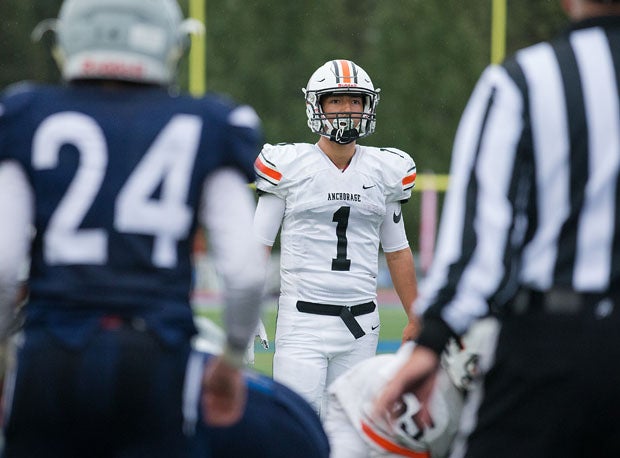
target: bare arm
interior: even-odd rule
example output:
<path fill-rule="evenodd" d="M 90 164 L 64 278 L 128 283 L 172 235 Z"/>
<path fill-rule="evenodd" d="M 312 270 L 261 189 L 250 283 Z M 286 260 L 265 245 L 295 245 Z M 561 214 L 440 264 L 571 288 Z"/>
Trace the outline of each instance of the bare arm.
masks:
<path fill-rule="evenodd" d="M 417 297 L 417 281 L 414 261 L 412 251 L 408 246 L 407 248 L 391 252 L 385 253 L 386 260 L 394 287 L 398 295 L 404 310 L 408 318 L 408 322 L 403 331 L 402 341 L 412 340 L 416 337 L 419 330 L 419 323 L 412 310 L 412 305 Z"/>
<path fill-rule="evenodd" d="M 419 429 L 422 430 L 433 426 L 433 421 L 429 412 L 429 400 L 433 390 L 439 365 L 439 357 L 434 351 L 418 344 L 414 349 L 408 361 L 389 381 L 373 402 L 372 417 L 379 423 L 392 423 L 396 405 L 400 400 L 403 394 L 407 392 L 412 392 L 420 402 L 421 406 L 420 410 L 413 418 Z"/>

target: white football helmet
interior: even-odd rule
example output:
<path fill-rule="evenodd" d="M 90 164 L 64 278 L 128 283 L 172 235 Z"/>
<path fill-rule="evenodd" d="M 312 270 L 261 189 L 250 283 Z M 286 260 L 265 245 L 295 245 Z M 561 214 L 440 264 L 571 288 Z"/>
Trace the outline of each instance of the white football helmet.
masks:
<path fill-rule="evenodd" d="M 490 366 L 499 326 L 496 319 L 490 318 L 475 323 L 459 342 L 451 342 L 442 356 L 436 382 L 428 406 L 433 423 L 432 427 L 418 427 L 415 416 L 421 407 L 419 401 L 413 393 L 404 394 L 391 413 L 385 412 L 378 418 L 373 415 L 373 402 L 397 372 L 408 361 L 415 346 L 415 342 L 406 342 L 393 354 L 381 354 L 360 362 L 331 383 L 328 391 L 332 397 L 325 424 L 327 432 L 336 449 L 340 446 L 348 446 L 352 441 L 348 426 L 353 427 L 371 458 L 396 458 L 404 456 L 420 458 L 444 458 L 448 456 L 457 433 L 465 400 L 465 393 L 478 388 L 482 376 Z"/>
<path fill-rule="evenodd" d="M 375 89 L 369 75 L 360 67 L 350 60 L 332 60 L 319 67 L 310 78 L 306 88 L 301 89 L 305 96 L 308 125 L 312 132 L 319 134 L 341 144 L 347 144 L 373 133 L 376 125 L 376 107 L 379 101 L 379 88 Z M 361 95 L 364 101 L 362 113 L 337 113 L 335 118 L 331 117 L 328 119 L 321 106 L 321 98 L 326 95 L 343 93 L 350 95 Z"/>
<path fill-rule="evenodd" d="M 189 32 L 200 32 L 200 24 L 193 20 L 183 21 L 182 12 L 176 0 L 65 0 L 61 8 L 58 20 L 48 20 L 38 26 L 32 34 L 41 36 L 46 30 L 54 30 L 57 36 L 54 54 L 59 64 L 63 78 L 68 81 L 78 79 L 109 79 L 163 85 L 171 84 L 175 78 L 178 62 L 189 42 L 188 37 Z"/>
<path fill-rule="evenodd" d="M 420 429 L 414 420 L 414 416 L 420 410 L 420 403 L 414 394 L 407 393 L 402 396 L 398 418 L 391 422 L 373 419 L 369 414 L 371 407 L 370 403 L 363 406 L 362 429 L 366 441 L 373 445 L 371 457 L 382 458 L 401 456 L 415 456 L 421 458 L 439 458 L 447 456 L 454 438 L 457 432 L 464 401 L 463 394 L 452 382 L 446 372 L 440 372 L 438 377 L 437 384 L 431 397 L 429 407 L 433 422 L 433 427 Z"/>

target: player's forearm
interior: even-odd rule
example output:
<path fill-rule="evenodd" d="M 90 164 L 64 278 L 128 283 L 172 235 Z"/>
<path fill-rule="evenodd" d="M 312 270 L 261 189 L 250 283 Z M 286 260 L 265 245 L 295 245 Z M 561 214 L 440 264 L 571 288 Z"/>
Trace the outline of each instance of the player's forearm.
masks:
<path fill-rule="evenodd" d="M 413 255 L 409 247 L 398 251 L 385 253 L 386 260 L 394 288 L 410 321 L 415 320 L 411 306 L 417 297 L 418 292 L 417 285 L 417 280 Z"/>
<path fill-rule="evenodd" d="M 231 357 L 235 354 L 242 358 L 245 353 L 248 343 L 255 333 L 260 317 L 263 289 L 263 275 L 253 279 L 251 285 L 248 281 L 244 284 L 230 285 L 226 288 L 224 296 L 225 305 L 224 314 L 224 321 L 227 337 L 225 351 L 229 353 Z"/>
<path fill-rule="evenodd" d="M 234 360 L 236 356 L 242 355 L 258 324 L 261 308 L 263 289 L 266 274 L 267 256 L 263 247 L 256 239 L 252 231 L 252 222 L 254 215 L 254 198 L 241 177 L 233 171 L 223 171 L 215 174 L 208 180 L 204 195 L 205 204 L 204 215 L 204 224 L 208 229 L 210 243 L 216 266 L 224 287 L 224 322 L 227 338 L 225 352 Z"/>

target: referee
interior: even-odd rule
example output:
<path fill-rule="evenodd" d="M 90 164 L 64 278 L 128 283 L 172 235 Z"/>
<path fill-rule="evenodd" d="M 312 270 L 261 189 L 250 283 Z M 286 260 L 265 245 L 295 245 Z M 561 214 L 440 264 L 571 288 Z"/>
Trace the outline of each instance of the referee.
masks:
<path fill-rule="evenodd" d="M 562 0 L 562 6 L 573 22 L 568 31 L 556 39 L 523 49 L 500 66 L 492 65 L 484 71 L 462 116 L 453 151 L 450 188 L 447 194 L 435 260 L 414 309 L 423 316 L 423 327 L 410 361 L 386 387 L 374 404 L 375 420 L 388 414 L 403 392 L 413 391 L 424 405 L 417 422 L 432 425 L 426 406 L 434 380 L 440 353 L 451 336 L 461 336 L 475 320 L 489 313 L 498 314 L 501 326 L 490 368 L 470 416 L 467 410 L 462 423 L 464 440 L 454 445 L 452 457 L 485 458 L 620 457 L 620 228 L 620 112 L 618 95 L 620 80 L 620 0 Z"/>

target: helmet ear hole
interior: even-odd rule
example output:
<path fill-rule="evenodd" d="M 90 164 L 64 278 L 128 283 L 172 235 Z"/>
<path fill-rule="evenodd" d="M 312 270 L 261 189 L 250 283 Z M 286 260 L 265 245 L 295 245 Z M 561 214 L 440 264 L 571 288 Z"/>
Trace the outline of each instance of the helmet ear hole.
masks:
<path fill-rule="evenodd" d="M 191 44 L 191 35 L 204 36 L 206 33 L 206 28 L 204 24 L 198 20 L 193 18 L 187 18 L 180 24 L 179 29 L 179 41 L 181 44 L 179 59 L 185 51 L 190 48 Z"/>
<path fill-rule="evenodd" d="M 57 27 L 58 21 L 55 19 L 45 19 L 37 24 L 31 33 L 30 37 L 33 42 L 37 42 L 43 40 L 47 36 L 48 36 L 48 32 L 52 32 L 49 35 L 55 38 L 55 34 L 57 31 Z"/>

